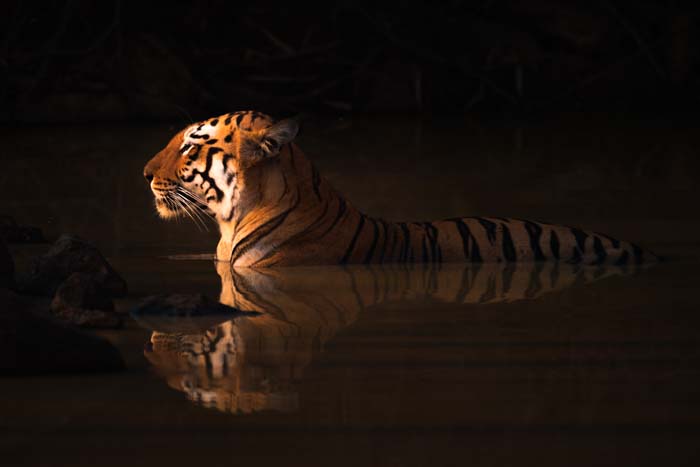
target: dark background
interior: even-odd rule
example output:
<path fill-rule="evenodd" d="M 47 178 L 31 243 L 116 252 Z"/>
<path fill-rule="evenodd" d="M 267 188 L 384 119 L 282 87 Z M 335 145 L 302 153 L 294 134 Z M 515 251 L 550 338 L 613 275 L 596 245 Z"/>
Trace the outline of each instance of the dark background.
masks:
<path fill-rule="evenodd" d="M 390 2 L 329 1 L 313 6 L 292 2 L 173 1 L 163 2 L 60 0 L 42 2 L 4 1 L 0 23 L 0 120 L 7 122 L 63 122 L 196 119 L 238 109 L 254 108 L 274 114 L 407 112 L 411 113 L 529 115 L 575 110 L 616 111 L 650 114 L 694 110 L 698 103 L 699 78 L 697 25 L 700 3 L 692 1 L 585 0 L 579 1 L 529 0 Z"/>
<path fill-rule="evenodd" d="M 387 304 L 366 310 L 356 322 L 332 338 L 304 371 L 300 413 L 230 416 L 196 407 L 154 375 L 142 354 L 149 332 L 133 328 L 104 333 L 127 360 L 127 373 L 1 380 L 0 457 L 38 465 L 125 465 L 137 458 L 172 465 L 253 460 L 256 466 L 293 464 L 352 465 L 558 465 L 697 465 L 700 416 L 699 270 L 700 135 L 694 115 L 698 103 L 700 2 L 615 0 L 495 0 L 410 3 L 331 1 L 312 7 L 297 3 L 80 0 L 0 1 L 0 221 L 39 227 L 49 242 L 68 232 L 94 243 L 128 283 L 129 296 L 116 306 L 125 310 L 143 296 L 165 292 L 219 292 L 220 280 L 210 263 L 161 259 L 168 254 L 213 254 L 219 235 L 212 222 L 204 232 L 187 220 L 164 222 L 153 209 L 153 195 L 142 175 L 144 164 L 190 121 L 250 107 L 277 116 L 305 114 L 299 144 L 327 181 L 363 212 L 390 220 L 427 220 L 466 216 L 512 216 L 581 227 L 638 243 L 669 260 L 633 277 L 611 277 L 572 288 L 537 300 L 454 307 L 424 301 L 422 289 L 408 295 L 414 305 Z M 12 244 L 11 249 L 19 276 L 49 244 Z M 344 289 L 327 287 L 317 293 L 336 312 Z M 37 350 L 54 354 L 33 327 L 26 329 Z M 461 274 L 438 286 L 465 283 Z M 302 306 L 317 291 L 303 289 Z"/>

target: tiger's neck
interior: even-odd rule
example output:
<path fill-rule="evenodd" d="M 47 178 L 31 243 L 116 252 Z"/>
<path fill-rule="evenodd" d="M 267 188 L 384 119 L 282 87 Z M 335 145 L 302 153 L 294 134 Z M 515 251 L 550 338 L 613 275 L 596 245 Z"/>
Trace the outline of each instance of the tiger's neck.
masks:
<path fill-rule="evenodd" d="M 235 215 L 228 221 L 219 218 L 221 237 L 217 249 L 217 259 L 238 266 L 267 266 L 287 264 L 304 264 L 304 258 L 313 258 L 315 263 L 337 263 L 338 252 L 318 251 L 321 238 L 326 245 L 335 238 L 336 244 L 347 242 L 353 232 L 348 232 L 347 217 L 360 216 L 359 212 L 342 198 L 320 175 L 318 171 L 295 145 L 289 144 L 282 149 L 278 158 L 262 164 L 237 181 Z"/>

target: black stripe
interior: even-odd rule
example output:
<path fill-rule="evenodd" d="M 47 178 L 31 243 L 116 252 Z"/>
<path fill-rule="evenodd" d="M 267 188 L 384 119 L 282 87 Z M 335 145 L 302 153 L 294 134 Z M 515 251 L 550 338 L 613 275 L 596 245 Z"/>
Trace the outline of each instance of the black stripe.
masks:
<path fill-rule="evenodd" d="M 579 250 L 582 255 L 585 253 L 585 243 L 588 236 L 586 233 L 579 229 L 575 228 L 570 228 L 571 232 L 575 238 Z"/>
<path fill-rule="evenodd" d="M 530 274 L 530 279 L 527 288 L 524 293 L 525 297 L 532 298 L 542 289 L 542 285 L 540 276 L 543 269 L 544 265 L 538 262 L 533 269 Z"/>
<path fill-rule="evenodd" d="M 629 259 L 629 255 L 627 251 L 625 249 L 623 252 L 615 263 L 615 265 L 620 266 L 625 265 L 627 264 Z"/>
<path fill-rule="evenodd" d="M 512 285 L 512 281 L 516 267 L 514 264 L 509 264 L 504 267 L 502 273 L 502 284 L 503 282 L 502 294 L 503 296 L 507 295 L 510 290 Z"/>
<path fill-rule="evenodd" d="M 348 247 L 344 255 L 340 260 L 340 264 L 346 264 L 354 248 L 358 238 L 364 225 L 365 219 L 364 215 L 360 213 L 360 219 L 358 223 L 358 226 Z"/>
<path fill-rule="evenodd" d="M 476 241 L 469 228 L 461 218 L 453 219 L 457 227 L 462 238 L 465 259 L 474 262 L 483 262 L 480 254 L 480 250 Z"/>
<path fill-rule="evenodd" d="M 575 263 L 581 262 L 582 258 L 585 253 L 585 243 L 588 236 L 586 233 L 579 229 L 575 228 L 569 228 L 576 241 L 576 245 L 573 249 L 573 253 L 570 262 Z"/>
<path fill-rule="evenodd" d="M 236 125 L 240 127 L 240 125 L 244 117 L 244 114 L 240 113 L 236 116 Z"/>
<path fill-rule="evenodd" d="M 581 262 L 582 257 L 580 251 L 577 247 L 572 247 L 572 256 L 567 262 L 571 264 L 575 264 Z"/>
<path fill-rule="evenodd" d="M 319 201 L 321 200 L 320 189 L 321 178 L 319 173 L 316 167 L 312 165 L 312 181 L 313 189 Z"/>
<path fill-rule="evenodd" d="M 524 221 L 524 225 L 529 237 L 530 242 L 530 246 L 532 250 L 536 261 L 542 261 L 546 259 L 541 248 L 540 243 L 541 235 L 543 230 L 542 227 L 530 221 Z"/>
<path fill-rule="evenodd" d="M 194 160 L 198 159 L 201 149 L 201 145 L 195 145 L 195 147 L 187 156 L 190 161 L 194 161 Z"/>
<path fill-rule="evenodd" d="M 469 259 L 469 240 L 471 235 L 469 229 L 461 219 L 452 219 L 456 226 L 461 237 L 462 241 L 464 257 L 465 261 Z"/>
<path fill-rule="evenodd" d="M 631 244 L 632 250 L 633 248 L 633 253 L 635 264 L 641 264 L 643 261 L 643 251 L 640 247 L 635 244 Z"/>
<path fill-rule="evenodd" d="M 284 316 L 285 312 L 278 306 L 271 302 L 264 299 L 263 295 L 256 292 L 256 289 L 251 282 L 242 275 L 232 271 L 233 289 L 242 295 L 246 301 L 259 305 L 261 309 L 269 313 L 273 316 Z"/>
<path fill-rule="evenodd" d="M 325 218 L 328 212 L 329 204 L 325 203 L 322 211 L 316 219 L 300 231 L 279 243 L 262 257 L 256 260 L 256 265 L 263 261 L 268 259 L 278 252 L 282 246 L 287 245 L 296 241 L 320 225 Z"/>
<path fill-rule="evenodd" d="M 463 267 L 462 274 L 460 283 L 460 287 L 454 300 L 454 302 L 458 304 L 462 304 L 471 287 L 470 282 L 470 274 L 472 265 Z M 478 274 L 478 270 L 476 273 Z"/>
<path fill-rule="evenodd" d="M 555 231 L 554 229 L 551 230 L 550 241 L 550 246 L 552 254 L 554 258 L 559 259 L 560 257 L 560 244 L 558 236 Z"/>
<path fill-rule="evenodd" d="M 366 264 L 370 263 L 375 249 L 377 244 L 379 233 L 379 228 L 376 220 L 372 218 L 369 219 L 373 224 L 374 229 L 373 233 L 374 233 L 373 239 L 369 250 L 364 260 L 365 265 Z"/>
<path fill-rule="evenodd" d="M 602 243 L 600 237 L 594 237 L 593 245 L 594 251 L 597 257 L 595 264 L 600 264 L 604 263 L 607 256 L 607 253 Z"/>
<path fill-rule="evenodd" d="M 379 221 L 381 224 L 383 228 L 383 232 L 384 236 L 382 246 L 380 250 L 380 254 L 379 263 L 383 263 L 386 252 L 387 247 L 388 235 L 387 225 L 385 221 L 380 219 Z"/>
<path fill-rule="evenodd" d="M 401 256 L 400 261 L 405 262 L 408 258 L 409 252 L 411 248 L 411 241 L 410 232 L 406 223 L 399 223 L 400 226 L 404 235 L 404 247 Z"/>
<path fill-rule="evenodd" d="M 206 159 L 206 165 L 204 170 L 200 171 L 193 169 L 191 174 L 186 177 L 182 177 L 182 180 L 186 182 L 192 182 L 195 178 L 198 175 L 202 177 L 202 184 L 207 181 L 210 185 L 210 189 L 213 189 L 215 191 L 217 200 L 221 200 L 223 197 L 223 192 L 218 186 L 213 178 L 208 174 L 212 166 L 213 154 L 214 154 L 222 150 L 218 148 L 210 148 L 207 154 Z"/>
<path fill-rule="evenodd" d="M 347 205 L 345 200 L 341 197 L 338 197 L 339 203 L 338 211 L 335 218 L 329 227 L 322 233 L 317 237 L 320 239 L 324 237 L 327 234 L 338 224 L 342 217 L 345 213 L 347 209 Z"/>
<path fill-rule="evenodd" d="M 427 240 L 427 232 L 426 232 L 423 238 L 422 245 L 422 262 L 424 262 L 424 263 L 428 261 L 428 257 Z"/>
<path fill-rule="evenodd" d="M 398 244 L 398 230 L 394 224 L 389 224 L 390 229 L 392 234 L 391 244 L 390 255 L 390 261 L 393 262 L 397 259 L 395 258 L 394 252 Z"/>
<path fill-rule="evenodd" d="M 279 199 L 281 199 L 288 194 L 289 190 L 289 186 L 287 177 L 285 173 L 282 173 L 283 182 L 283 186 L 284 186 L 282 194 L 281 194 Z"/>
<path fill-rule="evenodd" d="M 486 232 L 489 242 L 493 245 L 496 240 L 496 224 L 492 222 L 482 218 L 477 217 L 476 219 L 484 228 Z"/>
<path fill-rule="evenodd" d="M 293 149 L 293 147 L 291 143 L 288 143 L 288 147 L 290 155 L 290 161 L 293 171 L 297 172 L 296 171 L 296 168 L 295 153 Z"/>
<path fill-rule="evenodd" d="M 502 224 L 502 250 L 506 261 L 511 262 L 515 262 L 517 259 L 515 248 L 509 228 L 506 224 Z"/>
<path fill-rule="evenodd" d="M 263 224 L 247 235 L 237 243 L 231 253 L 230 262 L 232 263 L 247 251 L 252 245 L 271 233 L 283 223 L 286 218 L 298 205 L 301 197 L 299 192 L 297 191 L 296 199 L 292 206 Z"/>
<path fill-rule="evenodd" d="M 212 167 L 213 161 L 213 155 L 217 153 L 223 151 L 219 148 L 209 148 L 206 158 L 206 166 L 204 170 L 201 174 L 203 181 L 208 181 L 210 185 L 210 189 L 214 189 L 217 201 L 220 201 L 223 197 L 223 191 L 219 188 L 214 179 L 210 176 L 210 172 Z"/>
<path fill-rule="evenodd" d="M 424 225 L 426 237 L 430 245 L 430 257 L 432 261 L 436 261 L 436 246 L 434 240 L 432 236 L 434 228 L 430 222 L 426 222 L 422 225 Z"/>
<path fill-rule="evenodd" d="M 441 254 L 441 250 L 439 244 L 438 238 L 439 232 L 437 228 L 430 222 L 425 222 L 424 224 L 430 245 L 431 251 L 431 257 L 433 262 L 437 261 L 438 262 L 442 262 Z"/>

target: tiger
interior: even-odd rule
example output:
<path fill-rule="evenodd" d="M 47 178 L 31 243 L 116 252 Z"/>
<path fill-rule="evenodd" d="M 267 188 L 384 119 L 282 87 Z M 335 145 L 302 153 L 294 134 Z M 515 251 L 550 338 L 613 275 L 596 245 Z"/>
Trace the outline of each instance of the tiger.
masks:
<path fill-rule="evenodd" d="M 216 262 L 215 266 L 221 282 L 220 302 L 248 313 L 203 330 L 194 330 L 180 320 L 167 320 L 159 325 L 157 318 L 135 314 L 136 322 L 153 331 L 144 351 L 146 358 L 171 388 L 183 392 L 190 401 L 200 406 L 234 414 L 243 414 L 261 411 L 292 412 L 299 410 L 299 389 L 305 370 L 337 334 L 357 322 L 364 313 L 371 313 L 381 305 L 406 307 L 412 303 L 425 304 L 439 303 L 483 307 L 498 304 L 537 300 L 542 297 L 617 276 L 633 275 L 641 271 L 640 267 L 588 266 L 550 262 L 435 264 L 430 263 L 333 267 L 269 268 L 237 268 L 225 262 Z"/>
<path fill-rule="evenodd" d="M 594 265 L 604 264 L 623 265 L 658 261 L 659 257 L 633 243 L 578 228 L 523 219 L 499 217 L 463 217 L 421 222 L 392 222 L 364 214 L 334 189 L 294 141 L 299 129 L 298 119 L 290 118 L 275 121 L 268 115 L 255 111 L 241 111 L 226 114 L 190 125 L 179 132 L 144 166 L 144 176 L 150 185 L 158 214 L 166 219 L 187 215 L 196 220 L 208 215 L 218 223 L 220 235 L 215 257 L 236 266 L 254 267 L 348 264 L 415 263 L 438 263 L 467 262 L 471 263 L 549 261 Z"/>

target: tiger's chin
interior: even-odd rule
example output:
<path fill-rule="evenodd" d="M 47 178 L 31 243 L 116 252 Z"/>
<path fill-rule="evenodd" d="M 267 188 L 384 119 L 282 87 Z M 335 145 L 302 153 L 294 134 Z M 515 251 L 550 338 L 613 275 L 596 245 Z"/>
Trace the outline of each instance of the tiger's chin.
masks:
<path fill-rule="evenodd" d="M 178 209 L 172 207 L 167 204 L 160 198 L 156 198 L 155 201 L 156 210 L 159 216 L 163 219 L 170 219 L 174 218 L 178 216 Z"/>

